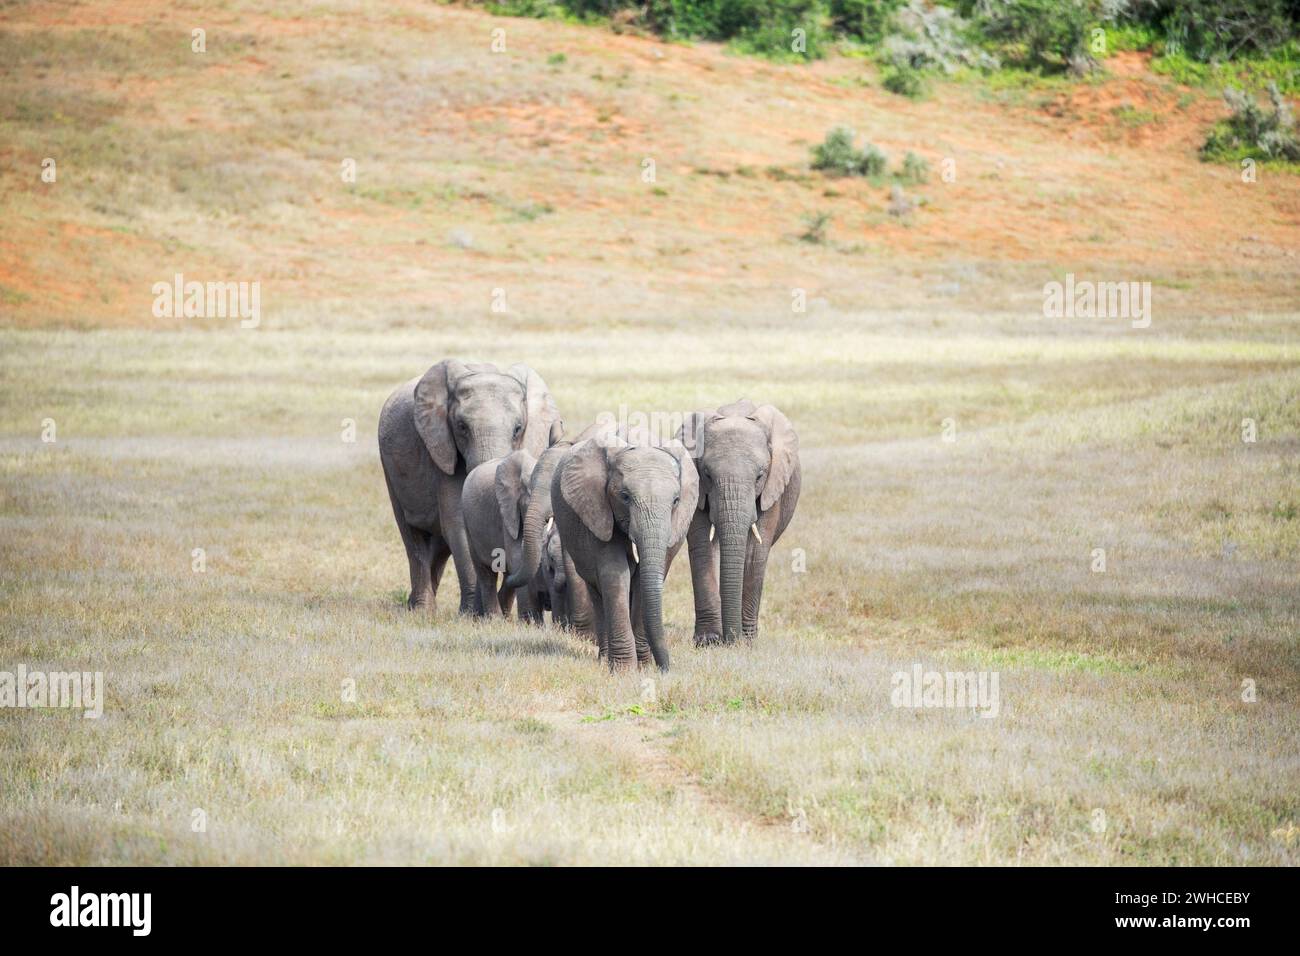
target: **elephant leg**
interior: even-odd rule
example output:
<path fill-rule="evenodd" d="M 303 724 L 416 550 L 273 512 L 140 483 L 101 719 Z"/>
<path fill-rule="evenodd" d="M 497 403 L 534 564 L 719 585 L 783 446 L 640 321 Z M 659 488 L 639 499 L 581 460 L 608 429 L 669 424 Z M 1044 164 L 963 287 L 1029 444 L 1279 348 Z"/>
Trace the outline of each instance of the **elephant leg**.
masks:
<path fill-rule="evenodd" d="M 438 479 L 438 493 L 439 515 L 444 536 L 451 550 L 460 589 L 460 614 L 488 614 L 488 606 L 480 603 L 481 589 L 476 589 L 476 576 L 461 508 L 461 497 L 465 476 L 459 472 L 454 475 L 440 475 Z"/>
<path fill-rule="evenodd" d="M 431 566 L 431 558 L 432 544 L 428 533 L 402 523 L 399 527 L 408 558 L 410 581 L 410 589 L 407 605 L 410 610 L 433 611 L 435 602 L 435 595 L 432 587 Z"/>
<path fill-rule="evenodd" d="M 478 564 L 474 567 L 477 592 L 476 604 L 484 609 L 481 616 L 489 617 L 494 616 L 499 612 L 504 613 L 505 609 L 499 603 L 496 589 L 497 575 L 489 565 Z"/>
<path fill-rule="evenodd" d="M 385 478 L 394 515 L 408 559 L 410 582 L 410 590 L 407 603 L 408 609 L 432 611 L 435 603 L 436 579 L 430 574 L 434 552 L 434 536 L 409 524 L 397 499 L 385 465 Z"/>
<path fill-rule="evenodd" d="M 447 562 L 451 555 L 451 550 L 445 539 L 440 532 L 431 535 L 431 558 L 429 575 L 432 599 L 436 604 L 436 597 L 440 581 Z"/>
<path fill-rule="evenodd" d="M 636 663 L 635 638 L 631 624 L 630 590 L 631 584 L 631 573 L 622 554 L 616 556 L 611 553 L 614 549 L 610 546 L 599 570 L 599 584 L 606 627 L 606 653 L 611 671 L 631 667 Z"/>
<path fill-rule="evenodd" d="M 536 625 L 542 624 L 541 613 L 538 608 L 535 596 L 530 587 L 512 589 L 517 604 L 519 621 Z"/>
<path fill-rule="evenodd" d="M 688 530 L 687 540 L 695 609 L 694 641 L 697 646 L 702 646 L 721 643 L 722 627 L 720 594 L 718 580 L 718 542 L 709 540 L 711 524 L 707 511 L 697 511 Z"/>
<path fill-rule="evenodd" d="M 608 635 L 603 603 L 601 596 L 597 590 L 593 588 L 588 591 L 592 610 L 595 639 L 598 651 L 598 661 L 607 660 L 608 644 Z"/>
<path fill-rule="evenodd" d="M 761 544 L 751 536 L 748 547 L 744 572 L 742 599 L 742 635 L 747 639 L 752 640 L 757 636 L 759 612 L 766 567 L 771 548 L 768 543 Z"/>
<path fill-rule="evenodd" d="M 595 613 L 593 605 L 593 595 L 586 581 L 579 576 L 570 556 L 565 551 L 563 558 L 566 570 L 567 591 L 567 611 L 568 623 L 575 632 L 590 639 L 594 637 L 598 628 L 599 619 Z"/>
<path fill-rule="evenodd" d="M 636 657 L 638 666 L 652 666 L 654 662 L 650 647 L 645 635 L 645 626 L 639 585 L 636 574 L 632 575 L 630 586 L 630 616 L 635 641 Z"/>
<path fill-rule="evenodd" d="M 550 594 L 552 615 L 551 620 L 552 625 L 558 628 L 565 629 L 569 628 L 568 597 L 564 590 L 557 588 L 550 588 Z"/>

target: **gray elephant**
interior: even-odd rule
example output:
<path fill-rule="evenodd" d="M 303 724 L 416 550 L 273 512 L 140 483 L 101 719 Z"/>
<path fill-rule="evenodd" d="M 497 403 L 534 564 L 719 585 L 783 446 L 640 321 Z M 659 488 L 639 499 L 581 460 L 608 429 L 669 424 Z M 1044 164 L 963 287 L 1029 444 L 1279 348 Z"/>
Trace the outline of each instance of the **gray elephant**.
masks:
<path fill-rule="evenodd" d="M 478 603 L 487 615 L 494 615 L 498 607 L 502 614 L 508 615 L 512 604 L 519 598 L 519 619 L 541 624 L 540 609 L 536 606 L 532 589 L 528 587 L 514 588 L 504 582 L 498 591 L 498 574 L 506 575 L 521 565 L 523 559 L 521 533 L 523 517 L 529 500 L 529 480 L 537 462 L 526 450 L 518 450 L 504 458 L 483 463 L 471 471 L 465 480 L 462 495 L 462 511 L 477 583 Z"/>
<path fill-rule="evenodd" d="M 543 540 L 541 561 L 534 579 L 538 592 L 546 595 L 545 601 L 552 611 L 552 623 L 556 626 L 572 632 L 595 643 L 597 636 L 589 588 L 573 567 L 572 559 L 564 549 L 558 529 L 552 521 L 547 528 Z"/>
<path fill-rule="evenodd" d="M 522 587 L 528 579 L 541 573 L 545 538 L 553 529 L 552 479 L 560 461 L 574 445 L 594 437 L 614 435 L 617 426 L 611 422 L 601 421 L 587 427 L 574 439 L 560 438 L 542 453 L 533 472 L 529 505 L 524 519 L 523 542 L 524 562 L 506 583 L 513 587 Z M 560 553 L 559 569 L 564 572 L 567 626 L 581 635 L 595 637 L 595 625 L 590 597 L 585 583 L 572 567 L 572 561 L 564 551 L 562 538 L 555 532 Z"/>
<path fill-rule="evenodd" d="M 770 404 L 758 406 L 745 399 L 714 410 L 689 414 L 677 437 L 690 451 L 699 475 L 698 509 L 687 534 L 695 603 L 695 644 L 732 643 L 741 635 L 750 639 L 756 636 L 766 565 L 770 551 L 791 520 L 800 495 L 801 477 L 797 435 L 787 417 Z"/>
<path fill-rule="evenodd" d="M 576 443 L 560 460 L 551 483 L 555 523 L 577 575 L 588 584 L 596 622 L 598 649 L 613 670 L 652 661 L 665 672 L 671 662 L 662 624 L 662 589 L 671 561 L 683 543 L 697 506 L 698 480 L 690 455 L 678 441 L 669 441 L 661 447 L 631 445 L 616 437 L 601 436 Z"/>
<path fill-rule="evenodd" d="M 390 499 L 409 562 L 411 585 L 408 607 L 432 610 L 440 577 L 448 557 L 453 557 L 459 586 L 461 613 L 483 612 L 478 605 L 475 577 L 461 510 L 461 495 L 466 475 L 483 462 L 503 457 L 520 448 L 537 457 L 562 430 L 558 409 L 543 379 L 526 365 L 515 365 L 503 372 L 493 365 L 443 360 L 423 375 L 398 387 L 386 401 L 379 418 L 379 450 Z"/>
<path fill-rule="evenodd" d="M 558 531 L 552 523 L 547 527 L 542 546 L 542 554 L 538 569 L 531 579 L 533 591 L 539 596 L 539 602 L 551 611 L 553 625 L 566 629 L 571 627 L 571 613 L 569 605 L 568 576 Z"/>

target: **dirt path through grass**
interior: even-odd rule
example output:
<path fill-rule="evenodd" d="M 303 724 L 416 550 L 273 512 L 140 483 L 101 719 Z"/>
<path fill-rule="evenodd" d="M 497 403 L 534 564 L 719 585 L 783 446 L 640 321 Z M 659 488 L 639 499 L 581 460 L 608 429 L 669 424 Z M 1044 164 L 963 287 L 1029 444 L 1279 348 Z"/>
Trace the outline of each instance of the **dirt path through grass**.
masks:
<path fill-rule="evenodd" d="M 602 751 L 629 759 L 638 769 L 641 781 L 651 787 L 673 792 L 673 814 L 709 819 L 754 844 L 755 857 L 770 859 L 794 858 L 818 865 L 863 865 L 870 862 L 839 847 L 822 844 L 806 831 L 806 822 L 792 815 L 788 821 L 780 822 L 747 813 L 708 790 L 672 754 L 670 744 L 672 732 L 657 718 L 632 715 L 596 720 L 585 718 L 573 711 L 550 711 L 534 715 L 579 748 Z"/>

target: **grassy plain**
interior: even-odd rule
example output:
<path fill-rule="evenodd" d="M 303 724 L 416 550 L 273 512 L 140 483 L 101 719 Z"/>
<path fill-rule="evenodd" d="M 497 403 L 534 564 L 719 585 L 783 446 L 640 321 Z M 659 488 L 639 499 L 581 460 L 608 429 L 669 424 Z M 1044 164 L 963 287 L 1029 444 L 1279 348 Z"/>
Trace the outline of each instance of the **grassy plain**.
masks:
<path fill-rule="evenodd" d="M 104 670 L 108 697 L 99 721 L 62 711 L 0 710 L 0 863 L 579 863 L 1294 864 L 1300 861 L 1300 349 L 1296 336 L 1300 179 L 1265 168 L 1254 185 L 1195 156 L 1222 103 L 1120 58 L 1099 82 L 1002 92 L 963 80 L 916 103 L 885 93 L 859 59 L 800 66 L 425 3 L 306 3 L 293 13 L 237 3 L 143 3 L 0 6 L 0 264 L 0 668 Z M 588 646 L 552 630 L 459 620 L 446 600 L 431 621 L 405 613 L 406 567 L 378 468 L 373 426 L 389 389 L 445 355 L 533 364 L 578 427 L 606 409 L 687 410 L 746 396 L 778 404 L 801 431 L 805 496 L 769 571 L 760 636 L 751 648 L 694 650 L 685 564 L 670 575 L 665 611 L 675 659 L 670 675 L 607 675 Z M 897 160 L 914 149 L 935 171 L 908 217 L 888 214 L 888 185 L 812 174 L 808 146 L 845 121 Z M 175 275 L 262 283 L 262 324 L 153 317 L 151 286 Z M 1153 282 L 1153 322 L 1042 318 L 1042 285 L 1068 272 L 1094 280 Z M 891 678 L 918 663 L 935 670 L 998 672 L 999 715 L 892 707 Z M 826 243 L 799 241 L 804 215 L 832 214 Z M 489 53 L 491 28 L 506 29 L 507 54 Z M 207 29 L 207 54 L 190 52 L 191 28 Z M 57 158 L 58 181 L 40 182 L 43 157 Z M 342 159 L 357 160 L 357 182 L 341 181 Z M 490 312 L 493 289 L 505 290 L 508 312 Z"/>

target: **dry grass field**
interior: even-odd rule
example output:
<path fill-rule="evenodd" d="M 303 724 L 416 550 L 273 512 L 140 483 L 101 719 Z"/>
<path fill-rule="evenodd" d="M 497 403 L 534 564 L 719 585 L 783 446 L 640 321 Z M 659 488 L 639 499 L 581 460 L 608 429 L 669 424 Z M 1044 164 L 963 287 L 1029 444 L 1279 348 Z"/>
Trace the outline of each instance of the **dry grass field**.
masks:
<path fill-rule="evenodd" d="M 1300 177 L 1264 167 L 1256 184 L 1195 157 L 1206 127 L 1224 111 L 1213 91 L 1180 89 L 1124 56 L 1094 81 L 1007 87 L 948 81 L 919 103 L 884 93 L 866 62 L 845 56 L 801 66 L 414 0 L 291 3 L 0 3 L 0 669 L 103 671 L 104 714 L 0 708 L 0 864 L 469 863 L 530 864 L 1297 864 L 1300 847 Z M 801 432 L 804 496 L 768 572 L 760 636 L 749 648 L 695 650 L 685 558 L 669 577 L 665 606 L 674 670 L 610 676 L 588 645 L 555 630 L 457 618 L 448 583 L 432 620 L 405 611 L 407 567 L 385 491 L 373 432 L 390 389 L 448 355 L 535 366 L 572 426 L 617 409 L 685 411 L 745 396 L 778 404 Z M 888 185 L 810 172 L 809 148 L 844 122 L 900 160 L 911 149 L 934 168 L 911 214 L 890 215 Z M 1070 273 L 1095 280 L 1152 282 L 1152 321 L 1043 318 L 1043 283 Z M 261 283 L 261 323 L 153 316 L 153 283 L 193 279 Z M 998 674 L 998 713 L 893 707 L 893 674 L 923 669 Z M 817 212 L 831 216 L 824 242 L 798 238 Z M 1150 111 L 1149 123 L 1120 122 L 1124 105 Z M 191 29 L 206 30 L 206 53 L 191 52 Z"/>

